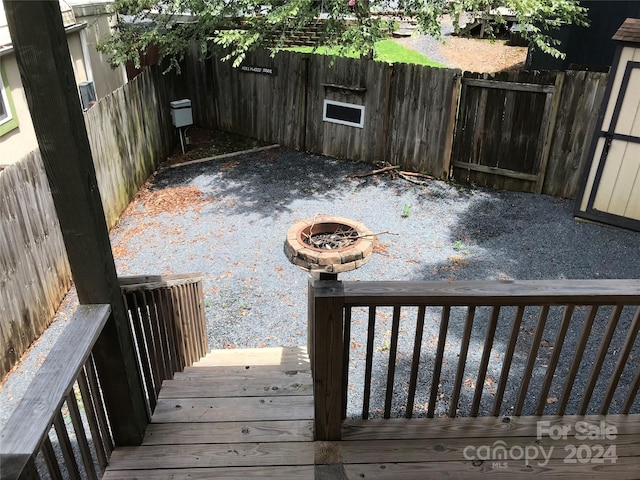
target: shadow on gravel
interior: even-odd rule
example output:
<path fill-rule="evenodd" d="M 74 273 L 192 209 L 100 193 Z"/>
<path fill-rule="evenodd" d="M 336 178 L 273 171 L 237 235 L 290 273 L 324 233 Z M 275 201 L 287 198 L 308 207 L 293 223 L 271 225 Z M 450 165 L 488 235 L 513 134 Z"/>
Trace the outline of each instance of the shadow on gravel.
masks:
<path fill-rule="evenodd" d="M 290 211 L 290 206 L 293 201 L 318 197 L 324 202 L 330 202 L 354 187 L 353 182 L 346 177 L 355 173 L 364 173 L 373 169 L 371 165 L 361 164 L 308 154 L 282 148 L 246 155 L 163 170 L 156 175 L 152 189 L 158 189 L 193 184 L 197 185 L 207 197 L 226 200 L 228 213 L 239 214 L 249 213 L 267 217 Z"/>
<path fill-rule="evenodd" d="M 474 279 L 564 279 L 636 278 L 640 275 L 640 257 L 637 252 L 638 233 L 618 228 L 579 221 L 573 218 L 574 200 L 512 192 L 490 191 L 479 191 L 478 198 L 459 214 L 450 229 L 450 241 L 456 251 L 447 261 L 432 265 L 425 265 L 417 275 L 423 279 L 469 280 Z"/>

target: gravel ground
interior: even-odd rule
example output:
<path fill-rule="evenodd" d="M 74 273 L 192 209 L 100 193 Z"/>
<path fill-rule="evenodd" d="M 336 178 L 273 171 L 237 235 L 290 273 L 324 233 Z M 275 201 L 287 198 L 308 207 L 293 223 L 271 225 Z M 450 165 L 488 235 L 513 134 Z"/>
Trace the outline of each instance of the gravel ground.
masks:
<path fill-rule="evenodd" d="M 282 251 L 286 231 L 294 221 L 321 213 L 350 217 L 363 222 L 373 232 L 391 231 L 399 235 L 381 235 L 377 251 L 365 267 L 340 275 L 341 280 L 448 280 L 640 278 L 640 233 L 577 221 L 572 217 L 573 201 L 546 196 L 475 189 L 434 181 L 423 187 L 379 176 L 348 180 L 347 175 L 370 171 L 372 166 L 280 149 L 160 171 L 145 194 L 122 219 L 119 227 L 112 232 L 119 275 L 195 272 L 205 273 L 204 292 L 210 348 L 306 345 L 306 273 L 288 262 Z M 381 308 L 376 336 L 371 414 L 379 416 L 384 396 L 392 312 Z M 366 311 L 353 312 L 349 415 L 360 412 L 365 345 Z M 447 392 L 455 376 L 464 312 L 453 309 L 447 340 L 440 398 L 435 413 L 446 413 Z M 474 326 L 460 407 L 463 414 L 473 393 L 475 378 L 471 373 L 479 363 L 488 312 L 480 308 Z M 438 310 L 428 310 L 422 355 L 427 368 L 421 373 L 416 404 L 417 415 L 424 410 L 437 334 Z M 401 317 L 398 363 L 394 390 L 406 390 L 416 313 L 408 308 Z M 487 396 L 494 390 L 513 313 L 507 308 L 500 317 L 485 390 Z M 532 385 L 541 382 L 545 363 L 551 354 L 560 313 L 552 308 Z M 527 310 L 514 362 L 514 372 L 521 371 L 537 312 Z M 7 399 L 19 397 L 21 375 L 12 375 L 0 394 L 2 419 L 11 406 Z M 181 206 L 175 199 L 163 212 L 161 199 L 171 191 L 172 198 L 181 191 L 202 194 L 191 206 Z M 576 344 L 585 312 L 579 308 L 565 341 L 566 353 Z M 570 355 L 562 355 L 558 377 L 549 395 L 551 405 L 568 366 Z M 640 342 L 636 341 L 633 360 L 624 373 L 622 385 L 628 384 L 640 358 Z M 518 391 L 510 385 L 505 394 L 504 412 L 508 413 Z M 581 367 L 576 384 L 585 383 L 589 372 Z M 594 331 L 601 331 L 607 311 L 598 316 Z M 605 385 L 598 383 L 593 398 L 602 398 Z M 622 339 L 616 335 L 609 353 L 618 350 Z M 524 413 L 534 408 L 536 398 L 528 398 Z M 614 357 L 608 355 L 604 370 L 613 368 Z M 598 348 L 594 338 L 587 344 L 587 353 Z M 626 310 L 620 325 L 628 325 L 630 312 Z M 489 398 L 484 396 L 482 412 L 490 407 Z"/>
<path fill-rule="evenodd" d="M 286 231 L 294 221 L 321 213 L 356 218 L 374 232 L 390 231 L 399 235 L 381 235 L 377 252 L 365 267 L 339 276 L 344 280 L 403 280 L 640 278 L 640 233 L 575 221 L 572 216 L 573 202 L 547 196 L 473 189 L 435 181 L 424 187 L 382 177 L 347 179 L 347 175 L 370 171 L 370 166 L 280 149 L 218 162 L 211 162 L 158 172 L 151 190 L 159 195 L 171 188 L 186 189 L 198 188 L 203 194 L 196 212 L 188 208 L 172 213 L 153 214 L 141 225 L 134 217 L 136 235 L 123 235 L 134 225 L 125 217 L 113 243 L 123 250 L 118 262 L 120 274 L 199 271 L 205 273 L 205 299 L 210 348 L 306 345 L 306 273 L 288 263 L 281 249 Z M 375 345 L 374 379 L 371 412 L 378 416 L 384 400 L 392 311 L 380 309 Z M 352 343 L 349 414 L 357 414 L 360 408 L 366 341 L 366 310 L 354 311 Z M 438 403 L 436 413 L 443 414 L 455 373 L 464 313 L 454 308 L 447 338 L 447 354 L 441 383 L 444 394 Z M 472 397 L 475 379 L 473 372 L 479 364 L 489 311 L 479 309 L 473 331 L 460 408 L 464 414 Z M 416 313 L 407 308 L 401 319 L 395 391 L 406 391 Z M 490 406 L 488 395 L 495 390 L 513 311 L 506 308 L 500 318 L 483 401 L 483 412 Z M 544 370 L 541 366 L 551 354 L 561 312 L 554 308 L 551 312 L 532 386 L 542 383 Z M 513 370 L 521 372 L 538 311 L 532 308 L 525 313 L 523 340 L 519 343 Z M 437 340 L 438 309 L 428 309 L 423 357 L 430 367 Z M 430 379 L 427 367 L 420 376 L 416 413 L 423 412 Z M 569 349 L 577 342 L 585 312 L 579 308 L 565 341 Z M 517 392 L 511 385 L 505 395 L 505 413 L 513 406 Z M 558 377 L 563 379 L 571 356 L 563 355 Z M 552 406 L 561 385 L 555 381 L 548 398 Z M 598 332 L 607 320 L 607 310 L 595 319 Z M 537 399 L 530 397 L 524 409 L 533 412 Z M 596 338 L 587 345 L 587 353 L 597 351 Z M 629 381 L 638 363 L 625 371 L 625 381 Z M 589 372 L 581 368 L 579 382 L 585 382 Z M 604 385 L 598 385 L 594 398 L 600 398 Z M 626 310 L 622 323 L 628 322 L 631 312 Z M 612 356 L 604 368 L 613 369 Z M 617 337 L 611 352 L 623 341 Z M 640 358 L 640 348 L 636 345 L 635 358 Z M 135 210 L 144 215 L 143 204 Z"/>

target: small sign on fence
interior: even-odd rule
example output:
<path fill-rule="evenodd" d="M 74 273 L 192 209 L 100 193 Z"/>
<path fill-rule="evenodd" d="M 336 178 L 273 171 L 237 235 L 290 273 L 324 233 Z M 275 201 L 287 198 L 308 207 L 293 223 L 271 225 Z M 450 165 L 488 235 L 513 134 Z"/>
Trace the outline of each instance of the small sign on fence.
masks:
<path fill-rule="evenodd" d="M 243 72 L 263 74 L 277 76 L 277 69 L 270 67 L 253 66 L 247 65 L 242 65 L 239 69 Z"/>

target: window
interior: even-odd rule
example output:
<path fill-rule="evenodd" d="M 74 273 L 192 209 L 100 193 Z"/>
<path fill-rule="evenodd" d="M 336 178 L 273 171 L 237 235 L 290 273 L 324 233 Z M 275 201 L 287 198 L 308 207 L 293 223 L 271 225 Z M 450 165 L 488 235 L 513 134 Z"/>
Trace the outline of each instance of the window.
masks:
<path fill-rule="evenodd" d="M 0 136 L 5 134 L 18 127 L 18 122 L 13 103 L 10 90 L 3 66 L 0 63 Z"/>
<path fill-rule="evenodd" d="M 324 99 L 323 116 L 323 120 L 329 122 L 362 128 L 364 127 L 364 116 L 365 106 Z"/>

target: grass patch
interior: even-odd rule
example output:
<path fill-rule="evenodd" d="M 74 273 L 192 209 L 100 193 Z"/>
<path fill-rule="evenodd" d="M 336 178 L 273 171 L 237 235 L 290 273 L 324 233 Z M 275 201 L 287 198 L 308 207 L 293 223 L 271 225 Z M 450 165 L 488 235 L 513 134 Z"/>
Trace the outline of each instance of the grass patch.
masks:
<path fill-rule="evenodd" d="M 418 52 L 407 48 L 389 39 L 378 41 L 375 46 L 375 60 L 388 63 L 403 63 L 416 64 L 434 67 L 445 68 L 445 65 L 430 59 Z M 302 47 L 294 47 L 286 49 L 293 51 L 304 53 L 310 53 L 339 56 L 338 48 L 319 47 L 314 51 L 313 47 L 307 46 Z M 353 51 L 342 55 L 351 58 L 356 58 L 360 56 L 358 52 Z"/>

